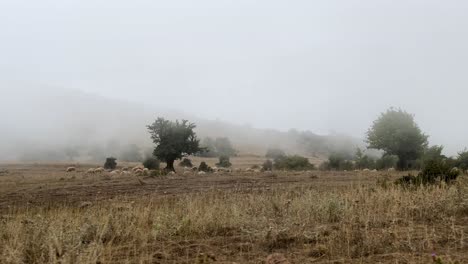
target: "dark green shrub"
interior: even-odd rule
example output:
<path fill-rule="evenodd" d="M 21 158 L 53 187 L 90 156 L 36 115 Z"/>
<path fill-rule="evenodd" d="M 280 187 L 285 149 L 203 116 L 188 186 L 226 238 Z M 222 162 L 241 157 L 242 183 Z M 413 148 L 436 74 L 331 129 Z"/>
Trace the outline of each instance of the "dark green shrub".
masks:
<path fill-rule="evenodd" d="M 354 165 L 353 162 L 346 158 L 347 157 L 343 154 L 337 153 L 332 153 L 329 157 L 327 165 L 329 169 L 334 170 L 350 170 L 354 169 Z"/>
<path fill-rule="evenodd" d="M 432 161 L 428 161 L 424 166 L 424 168 L 420 175 L 422 177 L 423 183 L 434 183 L 438 180 L 440 181 L 444 181 L 448 183 L 454 180 L 458 177 L 460 173 L 458 169 L 455 169 L 448 164 L 443 160 L 434 160 Z"/>
<path fill-rule="evenodd" d="M 455 180 L 459 176 L 460 172 L 458 169 L 451 167 L 448 163 L 443 160 L 433 160 L 427 161 L 424 165 L 424 169 L 417 176 L 407 175 L 409 176 L 404 176 L 396 181 L 397 184 L 404 185 L 422 185 L 434 184 L 443 181 L 447 183 L 450 183 Z"/>
<path fill-rule="evenodd" d="M 308 159 L 304 157 L 296 155 L 292 155 L 294 156 L 287 156 L 275 159 L 274 166 L 275 169 L 284 170 L 307 170 L 314 169 L 314 165 L 310 163 Z"/>
<path fill-rule="evenodd" d="M 268 149 L 265 156 L 266 158 L 273 159 L 273 160 L 276 159 L 281 158 L 286 156 L 286 154 L 283 150 L 274 148 L 270 149 Z"/>
<path fill-rule="evenodd" d="M 149 157 L 145 159 L 143 163 L 142 163 L 144 167 L 150 170 L 159 170 L 160 166 L 160 162 L 157 158 L 153 157 Z"/>
<path fill-rule="evenodd" d="M 220 156 L 219 158 L 219 162 L 215 165 L 219 167 L 227 168 L 231 167 L 232 163 L 231 165 L 229 156 Z"/>
<path fill-rule="evenodd" d="M 184 158 L 179 164 L 181 167 L 192 168 L 193 166 L 193 165 L 190 159 L 186 158 Z"/>
<path fill-rule="evenodd" d="M 262 168 L 265 171 L 272 171 L 273 169 L 273 162 L 271 160 L 267 160 L 263 163 Z"/>
<path fill-rule="evenodd" d="M 211 172 L 212 170 L 212 168 L 211 167 L 207 165 L 207 163 L 203 161 L 199 166 L 198 170 L 200 171 L 207 172 Z"/>
<path fill-rule="evenodd" d="M 458 157 L 457 158 L 456 163 L 458 167 L 459 168 L 464 172 L 466 172 L 468 169 L 468 151 L 466 150 L 463 151 L 458 153 Z"/>
<path fill-rule="evenodd" d="M 106 161 L 104 165 L 104 168 L 108 170 L 114 170 L 116 168 L 117 164 L 116 160 L 118 159 L 111 157 L 108 158 L 106 158 Z"/>

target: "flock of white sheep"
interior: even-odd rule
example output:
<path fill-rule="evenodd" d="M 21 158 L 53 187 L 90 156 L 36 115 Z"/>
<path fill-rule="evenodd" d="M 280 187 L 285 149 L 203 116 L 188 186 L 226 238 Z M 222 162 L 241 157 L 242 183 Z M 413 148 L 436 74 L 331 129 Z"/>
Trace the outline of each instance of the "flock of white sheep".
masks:
<path fill-rule="evenodd" d="M 85 172 L 88 174 L 99 174 L 106 173 L 106 172 L 112 175 L 122 175 L 129 174 L 133 173 L 137 175 L 144 175 L 149 173 L 148 169 L 141 166 L 137 166 L 133 168 L 125 167 L 121 169 L 113 170 L 107 170 L 102 167 L 94 168 L 90 168 Z M 78 168 L 71 166 L 73 167 L 68 167 L 65 172 L 76 172 Z"/>
<path fill-rule="evenodd" d="M 128 167 L 124 167 L 121 169 L 111 170 L 107 170 L 102 167 L 94 168 L 89 168 L 86 172 L 86 174 L 102 174 L 106 173 L 112 175 L 128 175 L 133 174 L 137 176 L 149 176 L 150 170 L 140 165 L 132 168 Z M 244 169 L 233 169 L 212 167 L 210 172 L 216 174 L 220 173 L 243 172 L 260 172 L 260 170 L 255 170 L 250 168 Z M 195 173 L 199 175 L 203 175 L 208 173 L 203 171 L 198 171 L 198 168 L 195 167 L 191 168 L 183 168 L 183 175 L 187 175 L 190 174 Z M 72 166 L 66 168 L 66 173 L 77 172 L 77 167 Z M 175 174 L 174 172 L 170 172 L 169 175 Z"/>

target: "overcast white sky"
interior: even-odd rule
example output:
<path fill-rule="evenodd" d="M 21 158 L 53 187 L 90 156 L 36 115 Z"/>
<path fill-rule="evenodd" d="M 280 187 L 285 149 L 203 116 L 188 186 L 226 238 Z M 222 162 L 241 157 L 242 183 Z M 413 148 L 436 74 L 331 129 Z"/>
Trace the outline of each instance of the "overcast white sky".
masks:
<path fill-rule="evenodd" d="M 156 106 L 182 110 L 206 118 L 217 118 L 236 123 L 249 123 L 255 126 L 281 129 L 298 128 L 323 133 L 335 131 L 361 137 L 378 114 L 391 106 L 400 107 L 414 114 L 422 129 L 431 136 L 431 143 L 444 144 L 452 152 L 468 146 L 468 116 L 465 112 L 468 104 L 468 1 L 395 0 L 391 1 L 362 0 L 284 1 L 269 0 L 261 1 L 248 0 L 177 1 L 67 0 L 0 0 L 0 80 L 27 82 L 33 84 L 70 88 Z M 9 96 L 14 88 L 2 86 L 0 96 Z"/>

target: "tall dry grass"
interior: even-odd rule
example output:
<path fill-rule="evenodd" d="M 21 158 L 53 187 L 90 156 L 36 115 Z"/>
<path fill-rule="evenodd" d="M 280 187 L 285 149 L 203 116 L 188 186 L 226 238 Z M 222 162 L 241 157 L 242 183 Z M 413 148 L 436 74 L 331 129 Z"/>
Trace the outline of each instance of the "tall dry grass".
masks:
<path fill-rule="evenodd" d="M 462 179 L 452 186 L 436 186 L 407 190 L 388 184 L 369 186 L 354 186 L 346 190 L 324 191 L 314 189 L 280 188 L 250 192 L 238 190 L 220 192 L 216 191 L 195 194 L 137 199 L 126 197 L 84 205 L 80 207 L 50 205 L 30 208 L 12 208 L 0 218 L 0 263 L 238 263 L 260 263 L 270 252 L 283 252 L 293 263 L 377 263 L 429 263 L 431 252 L 438 252 L 446 261 L 458 260 L 468 264 L 468 182 Z"/>

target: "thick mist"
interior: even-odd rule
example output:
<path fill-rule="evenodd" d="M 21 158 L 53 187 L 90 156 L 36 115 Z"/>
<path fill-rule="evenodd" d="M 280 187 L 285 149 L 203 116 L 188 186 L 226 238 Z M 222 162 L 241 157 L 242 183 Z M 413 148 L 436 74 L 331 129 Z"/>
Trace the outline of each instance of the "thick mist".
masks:
<path fill-rule="evenodd" d="M 276 144 L 292 151 L 300 151 L 289 129 L 308 130 L 319 135 L 350 135 L 348 145 L 361 145 L 366 131 L 379 114 L 394 105 L 416 115 L 415 120 L 429 137 L 430 143 L 444 145 L 446 154 L 453 155 L 468 146 L 468 116 L 463 113 L 468 99 L 466 67 L 468 62 L 468 4 L 462 1 L 293 1 L 180 1 L 160 2 L 139 0 L 135 1 L 19 1 L 7 0 L 0 2 L 0 159 L 12 159 L 31 149 L 47 150 L 79 146 L 105 145 L 114 140 L 124 144 L 151 145 L 144 127 L 158 116 L 170 118 L 186 118 L 198 123 L 200 136 L 228 136 L 245 152 L 261 152 L 270 145 Z"/>

